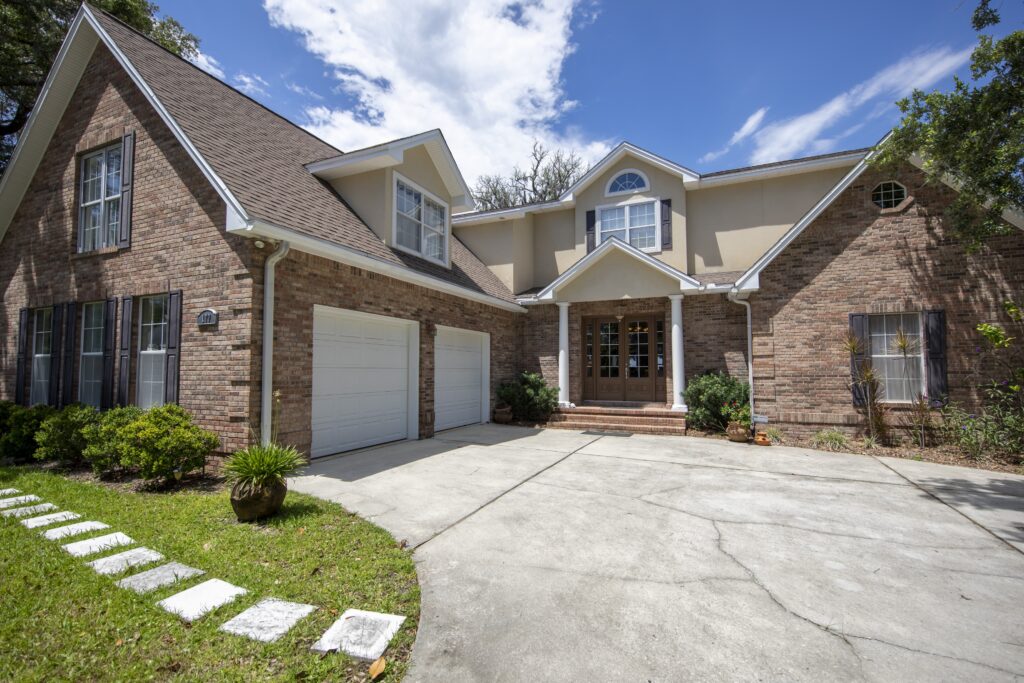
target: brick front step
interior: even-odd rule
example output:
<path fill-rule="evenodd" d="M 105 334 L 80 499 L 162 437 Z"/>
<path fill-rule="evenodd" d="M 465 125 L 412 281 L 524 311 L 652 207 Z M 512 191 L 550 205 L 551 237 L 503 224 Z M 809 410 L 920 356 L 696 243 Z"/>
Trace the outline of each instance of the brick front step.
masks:
<path fill-rule="evenodd" d="M 557 408 L 554 415 L 566 415 L 577 416 L 590 415 L 636 417 L 657 417 L 670 418 L 676 420 L 685 420 L 685 412 L 675 411 L 665 408 L 645 408 L 601 407 L 584 405 L 573 408 Z"/>
<path fill-rule="evenodd" d="M 638 415 L 631 415 L 618 413 L 608 414 L 577 413 L 573 412 L 561 413 L 553 413 L 549 418 L 548 423 L 571 422 L 592 425 L 602 425 L 607 423 L 626 424 L 634 424 L 640 426 L 662 426 L 685 427 L 685 419 L 681 416 L 655 415 L 642 414 Z"/>
<path fill-rule="evenodd" d="M 608 423 L 598 424 L 569 421 L 559 421 L 553 422 L 549 421 L 545 426 L 549 428 L 564 429 L 570 429 L 586 431 L 619 432 L 623 433 L 638 434 L 684 436 L 686 432 L 685 424 L 678 426 L 656 426 L 640 425 L 633 423 Z"/>
<path fill-rule="evenodd" d="M 557 428 L 650 434 L 685 435 L 686 431 L 685 413 L 670 410 L 656 404 L 645 404 L 639 405 L 622 404 L 615 406 L 586 405 L 573 408 L 559 408 L 548 419 L 547 426 Z"/>

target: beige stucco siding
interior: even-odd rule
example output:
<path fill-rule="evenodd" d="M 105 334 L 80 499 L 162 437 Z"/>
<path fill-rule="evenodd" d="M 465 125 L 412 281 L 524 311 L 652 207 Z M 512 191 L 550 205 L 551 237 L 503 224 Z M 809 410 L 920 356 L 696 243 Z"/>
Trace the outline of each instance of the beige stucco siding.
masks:
<path fill-rule="evenodd" d="M 727 185 L 688 192 L 687 242 L 690 250 L 685 272 L 697 274 L 709 272 L 745 270 L 774 243 L 822 197 L 828 192 L 849 169 L 839 168 L 772 179 Z"/>
<path fill-rule="evenodd" d="M 565 210 L 535 214 L 533 245 L 534 263 L 533 286 L 538 287 L 546 286 L 586 254 L 585 242 L 577 241 L 575 235 L 575 213 L 573 208 Z"/>
<path fill-rule="evenodd" d="M 679 281 L 663 274 L 647 264 L 641 263 L 637 258 L 618 250 L 611 250 L 596 263 L 592 263 L 588 269 L 567 284 L 562 286 L 555 294 L 555 300 L 574 302 L 659 297 L 680 292 Z"/>

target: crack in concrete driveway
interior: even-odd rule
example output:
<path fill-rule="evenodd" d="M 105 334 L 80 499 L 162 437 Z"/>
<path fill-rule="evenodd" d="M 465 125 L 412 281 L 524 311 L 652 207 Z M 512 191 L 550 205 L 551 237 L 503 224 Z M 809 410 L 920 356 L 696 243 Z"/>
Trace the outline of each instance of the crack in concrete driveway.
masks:
<path fill-rule="evenodd" d="M 1013 680 L 1024 675 L 1024 618 L 1019 607 L 1024 597 L 1024 477 L 908 461 L 776 447 L 766 449 L 695 438 L 641 436 L 609 437 L 583 432 L 480 425 L 445 432 L 428 441 L 404 442 L 317 461 L 289 484 L 294 489 L 339 502 L 413 545 L 422 589 L 422 613 L 408 681 L 625 680 Z"/>

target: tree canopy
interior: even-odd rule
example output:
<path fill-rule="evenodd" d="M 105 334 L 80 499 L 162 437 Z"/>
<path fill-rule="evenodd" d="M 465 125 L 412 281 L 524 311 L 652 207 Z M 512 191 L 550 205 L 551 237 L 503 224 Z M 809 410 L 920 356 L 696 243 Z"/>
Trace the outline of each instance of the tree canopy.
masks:
<path fill-rule="evenodd" d="M 876 163 L 889 166 L 916 154 L 921 159 L 930 180 L 951 179 L 959 191 L 947 214 L 954 229 L 970 249 L 976 248 L 990 237 L 1006 234 L 1011 228 L 1000 218 L 1004 210 L 1024 208 L 1024 30 L 1013 31 L 999 40 L 982 32 L 1000 23 L 1000 15 L 990 5 L 990 0 L 982 0 L 972 15 L 972 26 L 978 33 L 978 44 L 972 53 L 970 83 L 956 78 L 951 92 L 922 92 L 918 90 L 897 103 L 903 115 L 902 120 L 882 147 Z"/>
<path fill-rule="evenodd" d="M 46 77 L 80 4 L 77 0 L 0 0 L 0 140 L 0 176 L 5 171 L 21 131 L 27 122 Z M 105 11 L 148 36 L 169 50 L 189 59 L 197 54 L 199 40 L 172 17 L 159 15 L 159 6 L 146 0 L 91 0 L 92 5 Z"/>
<path fill-rule="evenodd" d="M 516 166 L 508 176 L 498 175 L 485 175 L 480 177 L 473 192 L 480 210 L 496 210 L 555 200 L 587 172 L 587 167 L 577 153 L 560 150 L 551 151 L 535 140 L 532 149 L 529 166 L 525 169 Z"/>

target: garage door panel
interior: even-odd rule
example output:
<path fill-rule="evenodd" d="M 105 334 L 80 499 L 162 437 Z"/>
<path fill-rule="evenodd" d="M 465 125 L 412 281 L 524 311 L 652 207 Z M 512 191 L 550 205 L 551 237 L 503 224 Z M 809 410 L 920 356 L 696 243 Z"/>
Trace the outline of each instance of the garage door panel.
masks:
<path fill-rule="evenodd" d="M 311 412 L 312 456 L 320 456 L 406 438 L 409 432 L 409 347 L 410 325 L 397 319 L 384 319 L 318 306 L 314 314 L 312 407 Z"/>
<path fill-rule="evenodd" d="M 487 338 L 481 334 L 447 328 L 438 328 L 435 344 L 435 429 L 440 430 L 481 422 L 483 410 L 484 357 L 484 346 Z"/>

